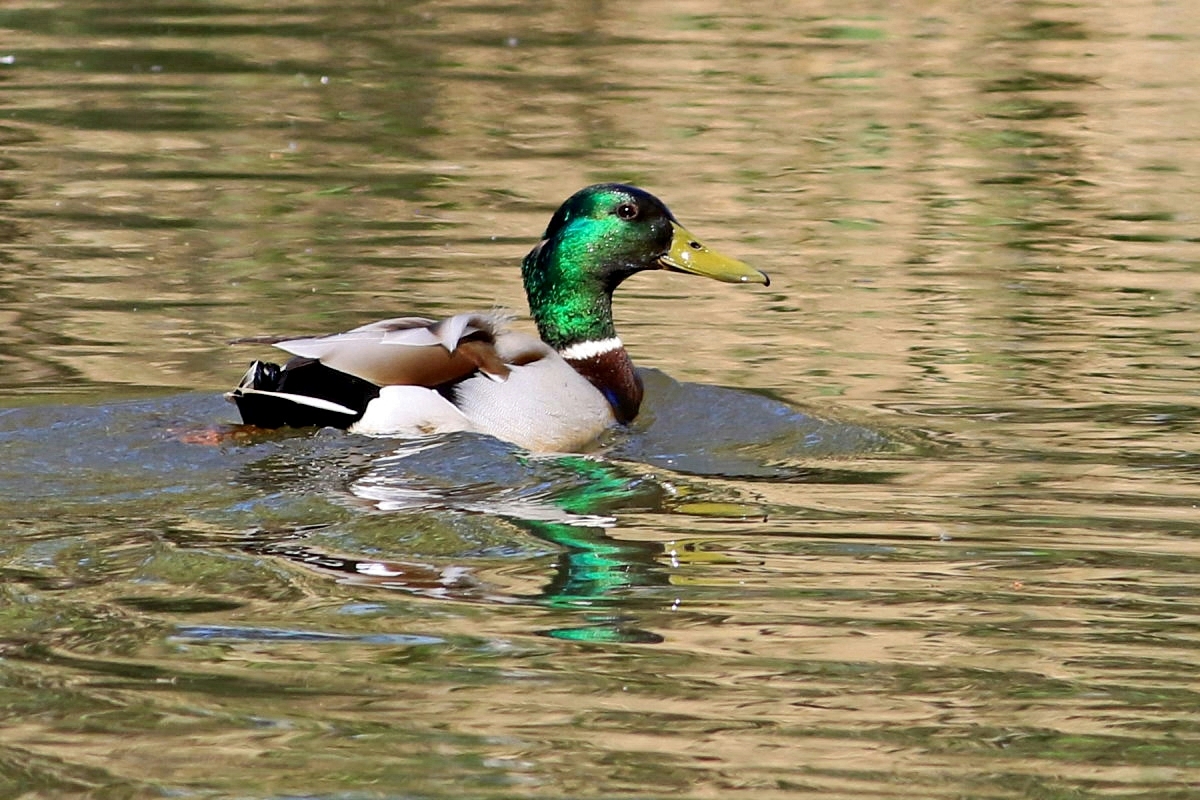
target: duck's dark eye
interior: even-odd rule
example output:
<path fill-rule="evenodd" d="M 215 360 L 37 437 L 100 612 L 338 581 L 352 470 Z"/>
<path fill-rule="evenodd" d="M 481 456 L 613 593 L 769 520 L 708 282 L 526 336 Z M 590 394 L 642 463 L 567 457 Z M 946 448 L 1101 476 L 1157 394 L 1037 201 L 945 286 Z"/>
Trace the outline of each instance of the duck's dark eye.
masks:
<path fill-rule="evenodd" d="M 639 212 L 638 207 L 632 203 L 623 203 L 617 207 L 616 212 L 617 216 L 623 220 L 631 220 L 637 217 Z"/>

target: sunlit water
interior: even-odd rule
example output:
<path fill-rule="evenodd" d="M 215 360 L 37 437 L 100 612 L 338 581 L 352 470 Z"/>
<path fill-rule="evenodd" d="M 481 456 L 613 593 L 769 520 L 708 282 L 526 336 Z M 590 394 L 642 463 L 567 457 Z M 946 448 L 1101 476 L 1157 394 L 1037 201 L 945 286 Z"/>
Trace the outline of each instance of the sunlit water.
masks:
<path fill-rule="evenodd" d="M 1184 798 L 1200 786 L 1200 491 L 1196 208 L 1200 207 L 1200 19 L 1191 3 L 805 4 L 203 3 L 11 3 L 0 10 L 0 359 L 0 797 L 440 798 L 445 797 Z M 243 435 L 220 395 L 263 350 L 225 344 L 238 336 L 342 330 L 384 316 L 506 306 L 524 312 L 517 265 L 566 195 L 599 179 L 637 182 L 659 195 L 697 236 L 772 273 L 772 287 L 732 287 L 662 272 L 634 277 L 617 296 L 618 327 L 650 385 L 642 418 L 583 456 L 535 457 L 479 436 L 405 442 L 312 431 Z"/>

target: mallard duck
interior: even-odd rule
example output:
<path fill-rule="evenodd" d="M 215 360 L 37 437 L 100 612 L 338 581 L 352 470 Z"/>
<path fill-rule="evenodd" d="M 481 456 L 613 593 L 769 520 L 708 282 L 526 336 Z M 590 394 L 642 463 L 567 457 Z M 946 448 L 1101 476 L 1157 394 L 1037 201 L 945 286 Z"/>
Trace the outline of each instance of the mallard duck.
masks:
<path fill-rule="evenodd" d="M 725 282 L 770 284 L 767 275 L 740 261 L 715 253 L 686 231 L 661 201 L 639 187 L 610 183 L 590 186 L 575 193 L 554 213 L 541 240 L 522 261 L 523 283 L 540 339 L 509 329 L 510 318 L 497 312 L 464 313 L 438 321 L 416 317 L 388 319 L 334 335 L 301 338 L 261 337 L 245 341 L 272 344 L 294 356 L 282 366 L 255 360 L 227 399 L 237 404 L 244 423 L 264 428 L 330 426 L 372 435 L 419 435 L 455 431 L 476 431 L 507 440 L 532 451 L 571 451 L 586 445 L 613 424 L 633 421 L 642 402 L 643 384 L 613 326 L 612 293 L 623 280 L 642 270 L 663 269 L 705 276 Z"/>

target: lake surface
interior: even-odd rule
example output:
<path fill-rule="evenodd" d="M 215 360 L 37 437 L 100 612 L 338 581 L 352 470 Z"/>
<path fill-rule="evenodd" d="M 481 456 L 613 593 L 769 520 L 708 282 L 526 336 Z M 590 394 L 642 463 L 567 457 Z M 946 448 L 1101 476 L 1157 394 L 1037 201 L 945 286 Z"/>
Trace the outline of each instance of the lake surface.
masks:
<path fill-rule="evenodd" d="M 8 1 L 0 18 L 0 797 L 129 798 L 1190 798 L 1200 796 L 1200 233 L 1200 14 L 1185 0 L 1127 3 L 671 3 L 93 2 Z M 517 266 L 559 203 L 582 185 L 611 179 L 644 185 L 707 243 L 771 273 L 769 289 L 649 272 L 627 282 L 616 298 L 617 325 L 651 390 L 643 416 L 584 456 L 532 457 L 496 440 L 462 435 L 408 442 L 317 431 L 246 434 L 221 396 L 265 348 L 227 345 L 240 336 L 340 331 L 382 317 L 502 306 L 526 312 Z"/>

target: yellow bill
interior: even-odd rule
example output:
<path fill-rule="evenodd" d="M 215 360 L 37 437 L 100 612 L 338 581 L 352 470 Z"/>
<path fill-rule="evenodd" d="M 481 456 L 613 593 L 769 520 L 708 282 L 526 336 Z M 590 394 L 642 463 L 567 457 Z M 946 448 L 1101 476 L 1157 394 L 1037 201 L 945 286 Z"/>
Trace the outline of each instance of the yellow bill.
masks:
<path fill-rule="evenodd" d="M 676 222 L 672 222 L 673 236 L 669 250 L 658 260 L 664 269 L 694 274 L 729 283 L 758 283 L 769 286 L 771 281 L 766 274 L 741 261 L 723 255 L 707 247 Z"/>

